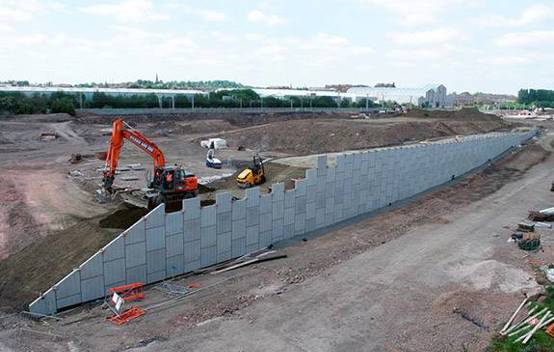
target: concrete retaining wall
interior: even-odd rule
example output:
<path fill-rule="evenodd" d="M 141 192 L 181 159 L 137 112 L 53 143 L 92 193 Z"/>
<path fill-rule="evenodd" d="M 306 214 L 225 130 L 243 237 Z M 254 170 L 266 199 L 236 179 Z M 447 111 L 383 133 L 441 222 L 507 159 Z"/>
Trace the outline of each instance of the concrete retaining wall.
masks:
<path fill-rule="evenodd" d="M 230 193 L 217 193 L 215 206 L 200 207 L 199 198 L 185 199 L 182 211 L 166 214 L 162 204 L 121 234 L 29 305 L 30 312 L 52 314 L 63 308 L 104 297 L 107 288 L 133 282 L 152 283 L 246 254 L 282 240 L 307 233 L 389 205 L 444 183 L 481 165 L 534 136 L 536 130 L 524 133 L 494 133 L 399 147 L 383 148 L 337 156 L 336 167 L 328 167 L 326 156 L 319 157 L 316 168 L 307 170 L 304 179 L 296 180 L 294 189 L 285 191 L 283 183 L 273 184 L 271 194 L 260 194 L 259 187 L 248 189 L 244 199 L 233 200 Z"/>

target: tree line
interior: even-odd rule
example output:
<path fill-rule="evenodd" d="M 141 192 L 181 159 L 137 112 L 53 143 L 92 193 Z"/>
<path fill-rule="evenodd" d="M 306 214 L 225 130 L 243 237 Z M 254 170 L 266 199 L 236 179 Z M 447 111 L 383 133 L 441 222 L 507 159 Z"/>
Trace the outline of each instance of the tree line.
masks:
<path fill-rule="evenodd" d="M 521 89 L 518 94 L 518 103 L 537 107 L 541 108 L 554 108 L 554 90 L 538 89 Z"/>
<path fill-rule="evenodd" d="M 87 98 L 83 95 L 58 92 L 50 94 L 40 94 L 28 95 L 18 92 L 0 92 L 0 113 L 21 114 L 46 113 L 54 113 L 63 112 L 74 115 L 76 110 L 81 107 L 86 108 L 160 108 L 160 102 L 157 95 L 153 94 L 137 95 L 111 95 L 100 92 L 96 92 Z M 310 97 L 287 97 L 282 99 L 273 97 L 261 97 L 251 89 L 237 89 L 231 90 L 212 92 L 208 94 L 198 94 L 193 97 L 180 94 L 174 96 L 174 108 L 235 108 L 302 108 L 361 108 L 366 107 L 365 98 L 355 103 L 347 99 L 337 101 L 331 97 L 314 96 Z M 173 101 L 168 95 L 161 99 L 162 108 L 169 108 L 173 107 Z M 367 106 L 372 107 L 376 106 L 374 102 L 369 99 Z"/>

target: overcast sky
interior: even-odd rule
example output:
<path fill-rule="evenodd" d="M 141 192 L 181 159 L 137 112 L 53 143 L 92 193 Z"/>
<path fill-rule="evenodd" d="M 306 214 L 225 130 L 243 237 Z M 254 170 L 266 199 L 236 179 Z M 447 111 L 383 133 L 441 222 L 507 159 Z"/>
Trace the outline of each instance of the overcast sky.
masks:
<path fill-rule="evenodd" d="M 450 91 L 514 93 L 521 87 L 554 88 L 554 1 L 496 0 L 270 0 L 263 1 L 231 0 L 192 1 L 106 0 L 87 1 L 0 0 L 0 80 L 23 79 L 33 82 L 51 81 L 60 83 L 133 81 L 140 78 L 154 80 L 156 72 L 162 80 L 202 80 L 227 79 L 253 85 L 319 86 L 328 83 L 359 83 L 394 82 L 403 87 L 418 87 L 430 83 L 444 83 Z"/>

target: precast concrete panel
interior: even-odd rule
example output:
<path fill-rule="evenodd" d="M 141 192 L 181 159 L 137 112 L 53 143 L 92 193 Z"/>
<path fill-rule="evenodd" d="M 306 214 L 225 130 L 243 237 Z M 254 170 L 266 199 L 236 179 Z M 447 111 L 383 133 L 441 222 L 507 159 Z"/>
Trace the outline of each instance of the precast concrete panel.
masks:
<path fill-rule="evenodd" d="M 260 232 L 260 240 L 259 244 L 260 248 L 265 248 L 272 244 L 272 230 L 268 230 L 270 231 L 266 231 Z"/>
<path fill-rule="evenodd" d="M 101 297 L 105 294 L 104 285 L 104 280 L 103 276 L 98 276 L 85 279 L 81 279 L 80 283 L 81 287 L 81 301 L 86 302 L 97 299 Z"/>
<path fill-rule="evenodd" d="M 157 227 L 164 226 L 165 222 L 165 204 L 161 204 L 153 210 L 144 217 L 146 229 L 154 227 Z"/>
<path fill-rule="evenodd" d="M 200 239 L 195 241 L 185 243 L 184 252 L 184 256 L 185 264 L 195 262 L 200 260 L 200 255 L 201 243 Z"/>
<path fill-rule="evenodd" d="M 145 240 L 145 221 L 142 219 L 138 221 L 124 232 L 123 233 L 124 238 L 125 240 L 125 244 L 130 244 L 138 242 L 144 242 Z"/>
<path fill-rule="evenodd" d="M 272 211 L 272 199 L 271 195 L 267 194 L 269 195 L 262 195 L 260 198 L 259 212 L 260 214 L 271 213 Z"/>
<path fill-rule="evenodd" d="M 79 267 L 81 274 L 81 278 L 82 280 L 99 276 L 103 275 L 103 257 L 102 253 L 98 252 L 92 256 L 87 260 Z"/>
<path fill-rule="evenodd" d="M 243 199 L 241 200 L 237 200 L 233 202 L 232 209 L 232 220 L 235 221 L 243 219 L 247 218 L 246 217 L 246 201 L 247 200 Z"/>
<path fill-rule="evenodd" d="M 217 234 L 221 233 L 230 232 L 232 229 L 232 212 L 230 211 L 225 212 L 221 213 L 218 210 L 217 217 Z"/>
<path fill-rule="evenodd" d="M 218 234 L 217 239 L 217 244 L 218 256 L 222 255 L 225 256 L 228 251 L 230 257 L 231 247 L 232 235 L 231 231 L 226 233 Z"/>
<path fill-rule="evenodd" d="M 231 211 L 232 205 L 232 194 L 227 192 L 222 193 L 218 192 L 217 194 L 216 192 L 216 202 L 217 212 L 220 213 L 227 212 Z"/>
<path fill-rule="evenodd" d="M 146 283 L 147 281 L 147 275 L 146 270 L 147 272 L 146 264 L 142 264 L 134 267 L 129 268 L 129 266 L 126 270 L 126 277 L 127 283 Z"/>
<path fill-rule="evenodd" d="M 52 287 L 38 298 L 29 305 L 29 309 L 32 313 L 36 313 L 40 314 L 49 315 L 56 313 L 58 309 L 64 307 L 58 307 L 56 303 L 56 297 Z"/>
<path fill-rule="evenodd" d="M 273 204 L 272 213 L 273 219 L 282 218 L 284 217 L 284 201 L 282 200 L 277 200 L 279 201 L 274 201 Z"/>
<path fill-rule="evenodd" d="M 182 255 L 184 252 L 184 245 L 183 234 L 182 232 L 177 234 L 169 236 L 166 237 L 166 251 L 167 257 L 172 257 L 178 255 Z"/>
<path fill-rule="evenodd" d="M 246 254 L 246 237 L 242 237 L 244 238 L 232 239 L 231 248 L 232 246 L 232 252 L 231 250 L 232 257 L 239 257 L 245 254 Z"/>
<path fill-rule="evenodd" d="M 295 202 L 295 212 L 298 213 L 305 213 L 306 211 L 306 201 L 307 203 L 306 195 L 302 195 L 304 196 L 297 196 Z"/>
<path fill-rule="evenodd" d="M 259 229 L 258 225 L 253 226 L 247 227 L 246 236 L 247 242 L 247 246 L 260 243 L 259 242 Z"/>
<path fill-rule="evenodd" d="M 246 219 L 242 218 L 244 219 L 239 219 L 235 221 L 233 221 L 232 226 L 232 239 L 246 238 Z"/>
<path fill-rule="evenodd" d="M 57 297 L 56 305 L 59 307 L 67 307 L 75 305 L 82 303 L 82 298 L 81 293 L 79 293 L 72 296 L 70 296 L 62 298 Z"/>
<path fill-rule="evenodd" d="M 141 242 L 132 244 L 126 246 L 126 254 L 125 258 L 127 267 L 134 267 L 140 265 L 146 264 L 146 242 Z"/>
<path fill-rule="evenodd" d="M 260 232 L 269 231 L 271 231 L 272 227 L 272 213 L 265 213 L 260 215 Z"/>
<path fill-rule="evenodd" d="M 183 227 L 184 221 L 183 212 L 179 211 L 180 212 L 177 212 L 166 214 L 165 220 L 166 220 L 165 228 L 167 236 L 174 234 L 182 233 L 183 231 Z"/>
<path fill-rule="evenodd" d="M 306 195 L 306 191 L 307 183 L 305 179 L 297 179 L 295 180 L 294 181 L 294 186 L 295 196 L 297 197 Z"/>
<path fill-rule="evenodd" d="M 206 248 L 201 248 L 201 253 L 200 262 L 202 267 L 204 267 L 212 265 L 217 263 L 217 246 L 214 246 Z"/>
<path fill-rule="evenodd" d="M 246 222 L 247 226 L 251 226 L 258 225 L 259 223 L 259 207 L 257 206 L 251 206 L 246 208 Z"/>
<path fill-rule="evenodd" d="M 165 238 L 165 225 L 160 227 L 154 227 L 146 229 L 146 250 L 148 251 L 160 249 L 166 247 Z"/>
<path fill-rule="evenodd" d="M 284 239 L 283 220 L 283 217 L 278 219 L 273 219 L 272 230 L 272 241 L 275 242 L 279 241 Z"/>
<path fill-rule="evenodd" d="M 201 210 L 201 226 L 203 227 L 212 226 L 216 226 L 217 219 L 216 214 L 216 207 L 217 206 L 213 205 L 211 206 L 203 207 Z"/>
<path fill-rule="evenodd" d="M 58 300 L 71 296 L 80 295 L 81 289 L 81 285 L 80 270 L 74 270 L 68 275 L 57 283 L 54 288 L 56 292 L 56 296 Z"/>
<path fill-rule="evenodd" d="M 288 208 L 294 208 L 295 206 L 295 194 L 294 189 L 290 190 L 285 191 L 284 204 L 285 209 Z"/>
<path fill-rule="evenodd" d="M 200 200 L 201 199 L 198 197 L 185 199 L 184 198 L 183 203 L 184 220 L 189 220 L 199 218 L 201 209 L 200 204 Z"/>
<path fill-rule="evenodd" d="M 166 261 L 166 272 L 168 277 L 171 277 L 179 275 L 184 273 L 185 272 L 184 263 L 184 256 L 185 255 L 181 254 L 180 255 L 176 255 L 171 257 L 168 257 Z"/>
<path fill-rule="evenodd" d="M 124 284 L 126 281 L 125 262 L 125 258 L 122 258 L 114 260 L 108 262 L 104 261 L 104 283 L 106 288 Z"/>
<path fill-rule="evenodd" d="M 200 240 L 201 234 L 201 221 L 200 217 L 196 218 L 190 219 L 184 221 L 184 243 L 197 240 Z"/>
<path fill-rule="evenodd" d="M 271 194 L 273 201 L 283 201 L 284 199 L 284 194 L 285 190 L 284 183 L 274 183 L 276 184 L 272 184 L 271 189 L 272 189 Z"/>
<path fill-rule="evenodd" d="M 327 156 L 325 155 L 321 155 L 317 157 L 317 165 L 316 167 L 318 176 L 321 176 L 326 174 L 327 170 Z"/>
<path fill-rule="evenodd" d="M 201 248 L 211 247 L 216 245 L 216 225 L 212 226 L 201 227 Z"/>
<path fill-rule="evenodd" d="M 116 259 L 121 258 L 125 256 L 124 240 L 123 236 L 120 235 L 113 240 L 103 248 L 103 261 L 105 262 Z"/>
<path fill-rule="evenodd" d="M 260 192 L 260 188 L 258 187 L 253 187 L 255 188 L 250 188 L 246 190 L 247 207 L 251 207 L 258 206 L 259 204 Z"/>
<path fill-rule="evenodd" d="M 166 268 L 166 253 L 165 248 L 161 248 L 163 249 L 158 249 L 151 251 L 146 252 L 147 264 L 147 274 L 156 273 L 154 272 L 164 271 Z"/>

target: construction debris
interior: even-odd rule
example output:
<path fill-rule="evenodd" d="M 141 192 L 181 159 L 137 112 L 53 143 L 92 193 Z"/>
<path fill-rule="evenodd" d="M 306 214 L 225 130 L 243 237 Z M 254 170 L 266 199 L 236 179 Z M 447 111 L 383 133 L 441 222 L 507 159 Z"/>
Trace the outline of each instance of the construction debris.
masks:
<path fill-rule="evenodd" d="M 517 315 L 527 302 L 528 300 L 527 296 L 523 301 L 518 307 L 505 325 L 501 331 L 501 333 L 508 329 L 514 320 Z"/>
<path fill-rule="evenodd" d="M 520 231 L 529 232 L 533 232 L 534 230 L 535 224 L 532 222 L 525 220 L 519 223 L 518 224 L 518 230 Z"/>
<path fill-rule="evenodd" d="M 216 149 L 223 149 L 227 148 L 227 142 L 225 139 L 219 138 L 209 138 L 208 140 L 204 140 L 200 141 L 200 145 L 205 148 Z"/>
<path fill-rule="evenodd" d="M 537 250 L 540 246 L 541 244 L 540 239 L 540 235 L 539 238 L 527 239 L 523 239 L 518 242 L 518 247 L 523 250 L 530 251 Z"/>
<path fill-rule="evenodd" d="M 126 164 L 128 165 L 126 166 L 132 170 L 138 171 L 145 170 L 145 167 L 140 163 L 135 163 L 133 164 Z"/>
<path fill-rule="evenodd" d="M 191 291 L 186 287 L 179 285 L 173 284 L 166 281 L 163 281 L 163 282 L 156 286 L 154 288 L 163 292 L 170 295 L 175 295 L 179 296 L 181 295 L 185 295 Z"/>
<path fill-rule="evenodd" d="M 139 177 L 132 175 L 128 175 L 130 176 L 125 176 L 121 177 L 121 180 L 126 181 L 134 181 L 139 180 Z"/>
<path fill-rule="evenodd" d="M 545 273 L 546 277 L 550 282 L 554 283 L 554 264 L 549 264 L 551 265 L 546 265 L 541 267 L 541 270 Z"/>
<path fill-rule="evenodd" d="M 548 208 L 538 211 L 529 211 L 529 214 L 528 219 L 532 221 L 554 221 L 554 208 Z"/>
<path fill-rule="evenodd" d="M 82 161 L 82 155 L 79 153 L 73 153 L 75 154 L 71 154 L 70 160 L 69 158 L 70 163 L 74 164 L 78 163 Z"/>
<path fill-rule="evenodd" d="M 268 255 L 276 252 L 274 251 L 267 251 L 269 252 L 264 252 L 253 257 L 246 256 L 240 257 L 242 258 L 237 259 L 238 263 L 211 272 L 211 274 L 216 274 L 236 269 L 242 267 L 257 263 L 274 260 L 288 257 L 286 254 L 282 254 Z"/>
<path fill-rule="evenodd" d="M 59 136 L 57 133 L 53 132 L 42 132 L 40 135 L 40 139 L 43 141 L 49 141 L 56 140 Z"/>
<path fill-rule="evenodd" d="M 536 222 L 535 224 L 535 228 L 550 228 L 550 229 L 552 228 L 552 224 L 550 224 L 542 222 Z"/>
<path fill-rule="evenodd" d="M 518 307 L 504 326 L 500 333 L 502 335 L 506 335 L 509 337 L 516 337 L 514 341 L 526 344 L 533 336 L 536 332 L 544 328 L 554 321 L 554 315 L 546 308 L 544 308 L 537 313 L 533 314 L 536 310 L 540 309 L 538 305 L 533 305 L 532 308 L 529 302 L 528 304 L 526 298 Z M 527 302 L 528 309 L 530 307 L 522 321 L 516 324 L 512 324 L 518 314 Z"/>
<path fill-rule="evenodd" d="M 125 310 L 123 308 L 127 302 L 133 302 L 144 298 L 143 288 L 144 288 L 142 283 L 133 283 L 131 284 L 110 288 L 106 297 L 105 302 L 110 310 L 114 313 L 112 316 L 107 318 L 108 320 L 117 325 L 122 325 L 145 314 L 145 310 L 137 306 L 135 306 Z"/>
<path fill-rule="evenodd" d="M 145 311 L 141 308 L 136 306 L 124 311 L 120 314 L 115 314 L 114 316 L 106 318 L 108 319 L 108 320 L 117 325 L 122 325 L 128 323 L 128 322 L 137 318 L 145 314 Z"/>
<path fill-rule="evenodd" d="M 71 170 L 69 173 L 70 176 L 75 177 L 82 177 L 84 176 L 82 172 L 78 170 Z"/>

